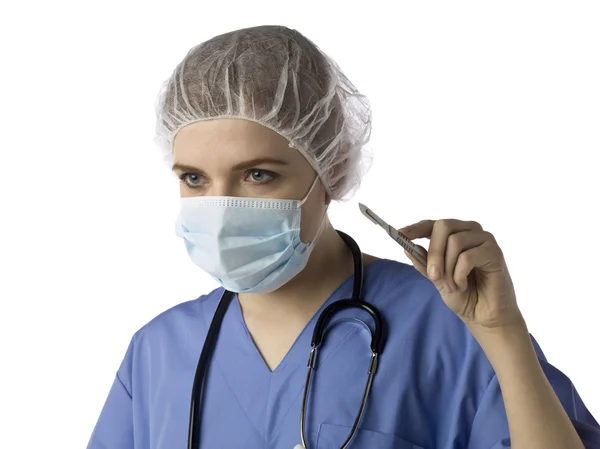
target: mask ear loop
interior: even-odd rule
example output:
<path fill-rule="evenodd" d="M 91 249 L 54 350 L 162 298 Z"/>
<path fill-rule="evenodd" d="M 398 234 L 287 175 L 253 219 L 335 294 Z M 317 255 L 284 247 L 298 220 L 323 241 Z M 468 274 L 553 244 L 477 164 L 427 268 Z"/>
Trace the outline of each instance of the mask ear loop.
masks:
<path fill-rule="evenodd" d="M 319 179 L 319 176 L 317 175 L 314 180 L 308 192 L 304 198 L 299 202 L 298 207 L 300 207 L 305 203 L 312 192 L 316 184 Z"/>
<path fill-rule="evenodd" d="M 321 234 L 323 230 L 323 225 L 327 216 L 327 211 L 330 204 L 327 204 L 317 232 L 311 243 L 307 244 L 310 246 L 314 246 L 318 238 Z M 298 208 L 300 208 L 306 201 L 310 195 L 320 177 L 317 175 L 305 197 L 298 204 Z"/>

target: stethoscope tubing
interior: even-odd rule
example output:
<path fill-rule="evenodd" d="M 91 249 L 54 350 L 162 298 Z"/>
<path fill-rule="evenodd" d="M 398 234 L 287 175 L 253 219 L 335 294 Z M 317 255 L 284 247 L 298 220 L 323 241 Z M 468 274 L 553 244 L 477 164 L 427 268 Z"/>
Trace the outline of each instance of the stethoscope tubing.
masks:
<path fill-rule="evenodd" d="M 373 377 L 377 369 L 379 354 L 383 351 L 384 335 L 384 322 L 381 313 L 372 305 L 362 300 L 363 290 L 363 266 L 362 253 L 357 243 L 348 235 L 338 230 L 338 233 L 352 251 L 354 266 L 354 277 L 352 298 L 335 301 L 324 309 L 319 316 L 313 332 L 302 406 L 300 431 L 303 448 L 308 449 L 305 433 L 307 408 L 311 382 L 316 363 L 318 348 L 322 342 L 326 326 L 337 312 L 349 308 L 358 308 L 365 311 L 372 317 L 375 324 L 375 331 L 371 333 L 371 359 L 368 370 L 368 377 L 359 408 L 350 432 L 340 449 L 346 449 L 356 434 L 365 409 L 368 396 L 372 385 Z M 199 449 L 201 411 L 204 383 L 225 314 L 235 294 L 231 291 L 225 290 L 220 300 L 208 330 L 202 349 L 197 366 L 192 389 L 190 408 L 190 416 L 188 430 L 188 449 Z"/>

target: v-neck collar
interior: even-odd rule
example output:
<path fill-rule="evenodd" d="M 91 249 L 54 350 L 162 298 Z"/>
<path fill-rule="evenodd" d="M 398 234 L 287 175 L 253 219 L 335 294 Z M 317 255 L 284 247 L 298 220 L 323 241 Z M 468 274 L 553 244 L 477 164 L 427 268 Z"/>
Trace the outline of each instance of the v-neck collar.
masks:
<path fill-rule="evenodd" d="M 247 418 L 267 442 L 275 435 L 279 427 L 296 402 L 301 399 L 306 375 L 307 363 L 310 353 L 312 334 L 317 320 L 324 308 L 335 301 L 351 297 L 353 285 L 354 274 L 341 283 L 313 315 L 277 367 L 271 372 L 251 337 L 244 320 L 240 303 L 236 293 L 225 314 L 211 363 L 217 369 L 216 374 L 223 379 Z M 347 331 L 334 333 L 329 339 L 330 343 L 321 348 L 319 358 L 324 362 L 357 328 L 351 328 Z M 212 313 L 203 314 L 209 326 L 221 295 L 219 294 L 218 299 L 204 310 L 211 309 Z M 365 266 L 365 286 L 369 267 L 381 261 L 381 259 Z"/>
<path fill-rule="evenodd" d="M 333 302 L 351 297 L 354 277 L 353 273 L 342 282 L 312 316 L 281 361 L 273 371 L 269 368 L 252 338 L 244 320 L 238 294 L 234 294 L 223 321 L 223 325 L 220 331 L 218 340 L 224 337 L 225 331 L 229 334 L 227 339 L 231 342 L 235 341 L 239 349 L 247 356 L 254 356 L 264 365 L 264 374 L 276 374 L 282 366 L 288 363 L 306 363 L 309 355 L 313 330 L 317 320 L 324 309 Z M 371 267 L 388 259 L 378 259 L 364 266 L 364 280 L 366 285 L 367 273 Z M 211 313 L 205 313 L 204 316 L 207 326 L 210 326 L 217 303 Z M 218 303 L 224 290 L 220 288 Z"/>
<path fill-rule="evenodd" d="M 240 304 L 238 294 L 235 295 L 230 306 L 232 309 L 232 321 L 236 323 L 240 327 L 235 332 L 240 334 L 239 344 L 247 351 L 253 353 L 257 360 L 261 361 L 263 366 L 265 375 L 277 375 L 279 371 L 284 370 L 286 365 L 290 363 L 294 364 L 307 362 L 310 350 L 313 330 L 321 313 L 328 305 L 336 300 L 344 298 L 343 292 L 353 277 L 341 283 L 312 316 L 297 337 L 275 369 L 271 370 L 267 364 L 255 343 L 245 322 Z M 350 297 L 350 293 L 346 296 Z"/>

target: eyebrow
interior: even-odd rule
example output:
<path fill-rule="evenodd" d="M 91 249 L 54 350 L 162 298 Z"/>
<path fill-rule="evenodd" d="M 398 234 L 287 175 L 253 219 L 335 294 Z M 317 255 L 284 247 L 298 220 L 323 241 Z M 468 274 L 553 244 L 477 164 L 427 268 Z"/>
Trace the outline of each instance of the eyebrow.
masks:
<path fill-rule="evenodd" d="M 264 164 L 270 164 L 283 166 L 290 165 L 286 162 L 278 159 L 270 158 L 262 157 L 264 158 L 257 158 L 239 163 L 232 167 L 233 170 L 239 170 L 252 168 Z M 184 164 L 175 163 L 172 167 L 172 171 L 203 171 L 199 169 L 199 168 Z"/>

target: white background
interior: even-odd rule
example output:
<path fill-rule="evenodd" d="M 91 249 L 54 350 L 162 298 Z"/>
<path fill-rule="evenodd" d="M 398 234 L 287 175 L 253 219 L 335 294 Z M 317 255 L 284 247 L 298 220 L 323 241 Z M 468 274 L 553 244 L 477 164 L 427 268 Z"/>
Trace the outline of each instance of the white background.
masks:
<path fill-rule="evenodd" d="M 2 155 L 0 161 L 0 334 L 0 448 L 84 448 L 132 334 L 161 311 L 213 289 L 214 284 L 191 263 L 173 227 L 178 205 L 178 186 L 152 145 L 155 99 L 159 86 L 191 47 L 215 35 L 246 26 L 278 23 L 300 30 L 334 58 L 359 89 L 370 97 L 375 115 L 371 148 L 376 158 L 360 192 L 352 201 L 331 208 L 333 223 L 355 237 L 367 253 L 408 262 L 400 248 L 358 213 L 358 199 L 399 227 L 425 218 L 477 220 L 495 235 L 506 256 L 527 323 L 550 361 L 571 378 L 590 410 L 600 420 L 599 238 L 598 233 L 600 122 L 600 8 L 595 1 L 409 2 L 352 4 L 346 1 L 291 2 L 175 1 L 146 2 L 114 1 L 12 3 L 1 12 Z"/>

